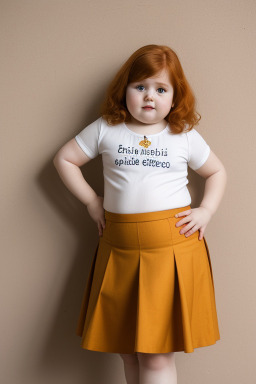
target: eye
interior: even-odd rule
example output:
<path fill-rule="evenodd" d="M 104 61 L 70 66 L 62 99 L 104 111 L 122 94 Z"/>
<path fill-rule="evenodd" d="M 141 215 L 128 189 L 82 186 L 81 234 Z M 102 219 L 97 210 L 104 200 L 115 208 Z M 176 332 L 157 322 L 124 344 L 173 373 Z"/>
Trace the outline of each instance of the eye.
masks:
<path fill-rule="evenodd" d="M 144 90 L 143 89 L 141 89 L 145 87 L 142 85 L 136 85 L 138 86 L 134 87 L 140 91 Z"/>
<path fill-rule="evenodd" d="M 162 88 L 158 88 L 158 90 L 161 90 L 160 93 L 164 93 L 166 92 L 166 90 Z M 162 92 L 162 91 L 163 91 L 164 92 Z"/>

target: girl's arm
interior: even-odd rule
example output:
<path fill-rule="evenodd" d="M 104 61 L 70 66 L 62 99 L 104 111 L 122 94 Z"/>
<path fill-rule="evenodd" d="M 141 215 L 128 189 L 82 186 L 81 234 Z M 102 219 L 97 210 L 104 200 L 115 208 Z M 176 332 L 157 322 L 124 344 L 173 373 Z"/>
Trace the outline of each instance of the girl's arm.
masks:
<path fill-rule="evenodd" d="M 79 146 L 74 138 L 73 138 L 68 142 L 58 151 L 53 160 L 54 165 L 59 175 L 63 182 L 72 194 L 78 198 L 86 207 L 92 219 L 97 223 L 99 235 L 102 236 L 105 225 L 105 221 L 103 203 L 103 198 L 97 195 L 96 193 L 86 181 L 79 167 L 87 163 L 91 160 L 83 151 Z"/>
<path fill-rule="evenodd" d="M 217 156 L 211 151 L 210 152 L 209 157 L 205 163 L 198 169 L 195 172 L 206 179 L 205 185 L 204 195 L 199 207 L 205 207 L 211 212 L 212 216 L 216 211 L 219 205 L 224 194 L 225 189 L 227 180 L 227 174 L 225 169 L 223 165 Z"/>
<path fill-rule="evenodd" d="M 223 165 L 216 155 L 211 150 L 207 160 L 199 169 L 194 171 L 206 179 L 205 186 L 204 195 L 199 207 L 178 213 L 175 217 L 186 216 L 175 224 L 178 227 L 184 224 L 189 223 L 181 229 L 180 234 L 185 234 L 186 238 L 195 232 L 195 231 L 200 230 L 199 241 L 203 238 L 206 227 L 212 216 L 216 212 L 224 193 L 227 180 L 227 174 Z"/>
<path fill-rule="evenodd" d="M 82 150 L 73 138 L 68 142 L 58 151 L 53 160 L 54 165 L 59 175 L 63 182 L 70 191 L 73 194 L 84 204 L 87 206 L 89 203 L 97 197 L 97 195 L 95 192 L 85 180 L 79 167 L 85 164 L 91 160 Z"/>

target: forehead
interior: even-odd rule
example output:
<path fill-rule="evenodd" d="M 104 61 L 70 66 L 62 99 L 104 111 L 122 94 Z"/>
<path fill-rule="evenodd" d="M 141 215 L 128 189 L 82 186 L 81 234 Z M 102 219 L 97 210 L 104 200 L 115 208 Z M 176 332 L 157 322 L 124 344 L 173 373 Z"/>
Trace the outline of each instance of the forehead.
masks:
<path fill-rule="evenodd" d="M 156 84 L 160 84 L 171 85 L 170 77 L 169 72 L 165 69 L 162 70 L 158 72 L 154 75 L 145 79 L 141 80 L 139 80 L 149 84 L 153 83 Z M 140 82 L 139 81 L 135 81 L 138 82 Z"/>

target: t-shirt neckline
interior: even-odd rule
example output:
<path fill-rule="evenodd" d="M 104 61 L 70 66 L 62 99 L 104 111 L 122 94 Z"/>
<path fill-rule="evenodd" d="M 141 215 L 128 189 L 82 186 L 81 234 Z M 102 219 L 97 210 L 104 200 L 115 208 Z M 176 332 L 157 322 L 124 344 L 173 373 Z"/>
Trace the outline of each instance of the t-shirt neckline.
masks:
<path fill-rule="evenodd" d="M 125 129 L 130 133 L 136 136 L 142 137 L 146 136 L 147 137 L 154 137 L 162 134 L 168 129 L 169 125 L 168 121 L 167 124 L 165 128 L 161 131 L 157 133 L 153 134 L 149 134 L 137 133 L 128 128 L 128 127 L 125 123 L 124 121 L 123 123 L 122 123 Z"/>

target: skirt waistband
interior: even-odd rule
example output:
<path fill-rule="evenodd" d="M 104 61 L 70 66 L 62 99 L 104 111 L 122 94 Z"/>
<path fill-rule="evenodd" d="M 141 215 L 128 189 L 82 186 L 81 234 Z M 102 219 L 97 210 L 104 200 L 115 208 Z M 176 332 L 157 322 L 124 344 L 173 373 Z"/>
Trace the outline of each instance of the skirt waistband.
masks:
<path fill-rule="evenodd" d="M 188 206 L 171 209 L 166 210 L 149 212 L 137 213 L 115 213 L 104 210 L 106 220 L 114 222 L 135 222 L 150 221 L 164 219 L 168 218 L 173 217 L 178 213 L 192 208 L 189 204 Z"/>

